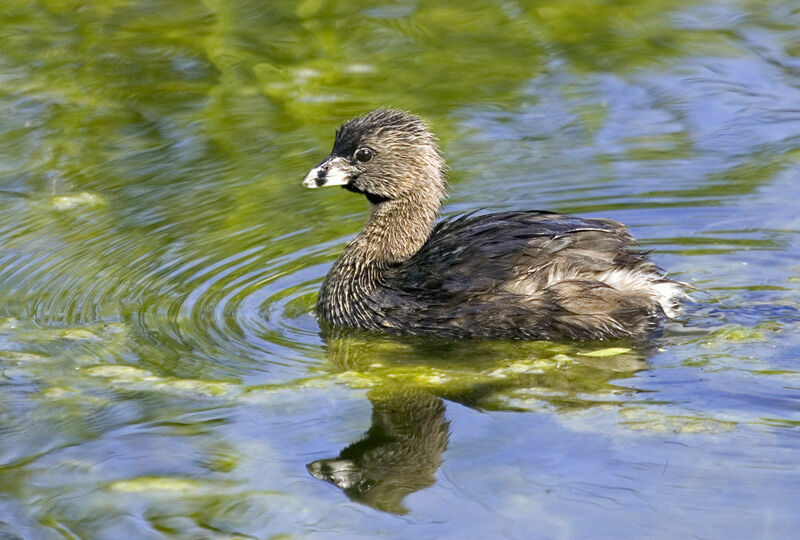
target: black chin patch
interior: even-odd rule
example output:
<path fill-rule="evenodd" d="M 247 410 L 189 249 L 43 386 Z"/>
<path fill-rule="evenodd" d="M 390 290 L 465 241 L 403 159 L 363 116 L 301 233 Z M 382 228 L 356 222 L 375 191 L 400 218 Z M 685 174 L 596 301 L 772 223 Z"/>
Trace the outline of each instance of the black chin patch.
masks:
<path fill-rule="evenodd" d="M 378 204 L 392 200 L 388 197 L 387 197 L 370 193 L 365 193 L 366 198 L 368 199 L 370 203 L 374 204 Z"/>
<path fill-rule="evenodd" d="M 340 186 L 343 188 L 351 192 L 365 195 L 369 202 L 373 204 L 379 204 L 391 200 L 390 198 L 372 193 L 367 192 L 357 187 L 351 183 Z"/>

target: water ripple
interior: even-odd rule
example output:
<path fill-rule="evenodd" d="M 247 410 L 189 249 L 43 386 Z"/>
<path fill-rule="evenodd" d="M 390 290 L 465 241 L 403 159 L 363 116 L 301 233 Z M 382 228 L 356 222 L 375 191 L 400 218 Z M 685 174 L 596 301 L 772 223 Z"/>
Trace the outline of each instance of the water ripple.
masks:
<path fill-rule="evenodd" d="M 107 215 L 94 214 L 92 226 L 78 233 L 56 226 L 51 212 L 40 216 L 41 202 L 4 212 L 0 226 L 8 242 L 0 264 L 0 280 L 5 298 L 4 315 L 28 319 L 43 327 L 70 327 L 104 322 L 131 322 L 136 338 L 159 348 L 171 347 L 186 353 L 180 362 L 205 362 L 206 368 L 223 375 L 227 371 L 221 364 L 235 359 L 250 364 L 256 360 L 264 370 L 270 365 L 302 367 L 319 342 L 317 325 L 310 313 L 314 296 L 330 253 L 343 239 L 315 244 L 308 241 L 309 231 L 267 237 L 259 227 L 229 235 L 214 233 L 149 251 L 137 233 L 127 233 Z M 41 227 L 50 228 L 53 235 L 45 249 L 41 244 Z M 231 241 L 245 247 L 228 251 Z"/>

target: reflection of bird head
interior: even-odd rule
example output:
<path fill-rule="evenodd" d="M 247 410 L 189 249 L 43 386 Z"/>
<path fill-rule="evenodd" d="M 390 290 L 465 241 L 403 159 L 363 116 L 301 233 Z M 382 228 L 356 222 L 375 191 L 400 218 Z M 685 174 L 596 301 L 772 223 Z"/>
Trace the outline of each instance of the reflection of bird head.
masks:
<path fill-rule="evenodd" d="M 426 392 L 408 390 L 383 393 L 372 392 L 370 396 L 373 404 L 372 425 L 363 438 L 342 450 L 338 458 L 318 460 L 306 466 L 315 478 L 329 482 L 341 488 L 351 499 L 384 511 L 403 514 L 407 512 L 401 501 L 409 494 L 430 486 L 435 482 L 435 473 L 441 464 L 441 456 L 446 447 L 450 424 L 445 418 L 445 405 L 440 399 Z"/>

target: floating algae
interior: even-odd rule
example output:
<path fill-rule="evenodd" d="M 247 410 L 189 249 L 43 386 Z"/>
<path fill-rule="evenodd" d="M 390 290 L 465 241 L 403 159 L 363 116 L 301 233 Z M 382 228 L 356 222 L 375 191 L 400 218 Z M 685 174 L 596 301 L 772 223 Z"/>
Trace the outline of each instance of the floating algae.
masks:
<path fill-rule="evenodd" d="M 68 210 L 81 207 L 96 207 L 108 204 L 105 199 L 99 195 L 88 192 L 80 192 L 78 193 L 54 196 L 50 198 L 50 206 L 57 210 Z"/>
<path fill-rule="evenodd" d="M 661 433 L 678 433 L 682 434 L 701 433 L 719 433 L 733 430 L 737 426 L 735 422 L 720 420 L 707 417 L 666 414 L 656 410 L 652 410 L 639 407 L 625 407 L 618 412 L 622 419 L 620 424 L 631 429 L 645 431 L 649 431 Z"/>

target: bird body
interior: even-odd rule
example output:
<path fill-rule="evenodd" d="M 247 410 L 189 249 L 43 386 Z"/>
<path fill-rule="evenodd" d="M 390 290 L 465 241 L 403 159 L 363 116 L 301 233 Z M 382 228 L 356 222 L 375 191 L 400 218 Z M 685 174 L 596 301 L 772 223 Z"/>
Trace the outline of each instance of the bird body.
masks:
<path fill-rule="evenodd" d="M 361 233 L 347 245 L 323 282 L 317 302 L 317 316 L 332 326 L 377 330 L 390 333 L 455 338 L 554 339 L 602 339 L 646 336 L 666 318 L 673 316 L 685 296 L 679 284 L 664 277 L 662 271 L 642 253 L 634 250 L 635 242 L 624 225 L 610 219 L 587 219 L 540 211 L 516 211 L 484 214 L 472 213 L 435 222 L 447 189 L 443 158 L 431 133 L 417 116 L 389 109 L 380 109 L 344 124 L 337 133 L 333 152 L 307 175 L 302 185 L 312 188 L 333 184 L 366 196 L 371 203 L 371 216 Z"/>

